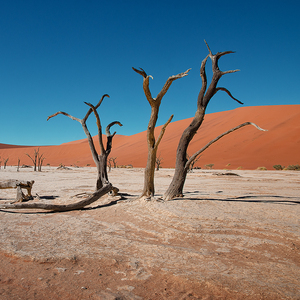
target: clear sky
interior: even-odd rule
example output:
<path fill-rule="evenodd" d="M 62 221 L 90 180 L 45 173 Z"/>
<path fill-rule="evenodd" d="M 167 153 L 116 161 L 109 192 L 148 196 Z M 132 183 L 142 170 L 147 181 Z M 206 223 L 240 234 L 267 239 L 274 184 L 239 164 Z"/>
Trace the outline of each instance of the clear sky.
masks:
<path fill-rule="evenodd" d="M 79 123 L 61 115 L 46 122 L 47 116 L 61 110 L 82 119 L 88 108 L 83 101 L 96 104 L 104 93 L 110 95 L 98 109 L 103 127 L 113 121 L 120 121 L 125 126 L 116 128 L 118 134 L 130 135 L 146 130 L 151 110 L 142 90 L 142 76 L 133 71 L 131 67 L 142 68 L 155 79 L 150 81 L 151 95 L 156 96 L 168 77 L 192 68 L 188 76 L 174 82 L 163 99 L 159 116 L 158 125 L 165 123 L 170 115 L 174 113 L 174 121 L 194 117 L 197 96 L 201 86 L 199 71 L 201 62 L 208 53 L 204 40 L 208 42 L 213 53 L 230 50 L 237 52 L 221 57 L 219 65 L 221 70 L 240 69 L 238 73 L 224 75 L 219 84 L 229 89 L 233 95 L 247 106 L 293 104 L 300 104 L 299 88 L 300 20 L 300 1 L 271 1 L 265 0 L 255 1 L 188 1 L 151 1 L 49 0 L 12 0 L 1 2 L 0 17 L 0 104 L 0 143 L 24 145 L 55 145 L 84 138 L 84 133 Z M 234 109 L 241 106 L 222 92 L 218 92 L 209 104 L 207 113 Z M 88 125 L 93 136 L 97 134 L 95 118 L 91 115 Z M 207 70 L 210 75 L 211 65 L 208 59 Z"/>

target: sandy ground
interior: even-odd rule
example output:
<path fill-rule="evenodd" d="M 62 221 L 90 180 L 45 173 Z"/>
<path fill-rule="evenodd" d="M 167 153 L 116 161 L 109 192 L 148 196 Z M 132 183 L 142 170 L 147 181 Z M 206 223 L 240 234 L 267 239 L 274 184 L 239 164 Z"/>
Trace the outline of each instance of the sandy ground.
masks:
<path fill-rule="evenodd" d="M 143 186 L 143 169 L 113 169 L 109 174 L 111 182 L 119 188 L 124 198 L 116 201 L 107 196 L 92 204 L 89 208 L 78 211 L 59 213 L 23 210 L 0 211 L 0 299 L 291 299 L 300 299 L 300 230 L 299 226 L 300 206 L 300 171 L 249 171 L 241 170 L 231 171 L 239 176 L 227 175 L 225 170 L 197 170 L 189 174 L 185 186 L 185 197 L 164 203 L 136 200 Z M 33 194 L 38 193 L 42 201 L 52 203 L 67 203 L 78 201 L 74 194 L 94 191 L 96 168 L 79 168 L 67 170 L 45 167 L 41 173 L 25 168 L 16 173 L 16 166 L 0 170 L 0 179 L 35 180 Z M 169 169 L 162 169 L 156 173 L 157 196 L 161 195 L 170 182 L 173 171 Z M 15 198 L 16 190 L 0 190 L 0 204 L 10 202 Z"/>

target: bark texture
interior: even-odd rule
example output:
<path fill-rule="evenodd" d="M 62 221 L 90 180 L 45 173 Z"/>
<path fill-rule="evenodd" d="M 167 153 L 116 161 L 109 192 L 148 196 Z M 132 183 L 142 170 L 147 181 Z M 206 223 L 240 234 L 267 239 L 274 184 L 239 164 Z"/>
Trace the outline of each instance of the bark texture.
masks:
<path fill-rule="evenodd" d="M 169 77 L 162 89 L 155 99 L 152 96 L 149 87 L 149 78 L 154 78 L 150 75 L 147 75 L 143 69 L 137 69 L 133 68 L 134 71 L 143 76 L 143 87 L 144 93 L 151 107 L 151 112 L 150 119 L 148 124 L 147 133 L 148 156 L 144 176 L 144 187 L 142 192 L 141 197 L 149 198 L 154 196 L 155 192 L 154 181 L 154 176 L 156 161 L 157 150 L 166 129 L 167 125 L 172 121 L 173 114 L 169 119 L 164 125 L 156 141 L 154 133 L 158 117 L 159 109 L 161 102 L 163 97 L 166 93 L 174 80 L 187 76 L 190 69 L 182 73 L 175 75 Z"/>
<path fill-rule="evenodd" d="M 202 81 L 202 86 L 199 93 L 197 101 L 197 109 L 194 117 L 191 123 L 184 131 L 179 142 L 176 154 L 175 172 L 171 183 L 168 189 L 163 196 L 164 200 L 169 200 L 174 198 L 183 196 L 183 188 L 188 170 L 187 165 L 187 149 L 190 143 L 203 121 L 207 105 L 213 96 L 219 91 L 224 91 L 234 100 L 241 104 L 244 104 L 233 97 L 227 89 L 222 87 L 217 87 L 218 82 L 223 75 L 240 71 L 238 70 L 232 70 L 223 72 L 219 70 L 218 63 L 219 58 L 227 54 L 233 53 L 232 51 L 220 52 L 213 54 L 206 42 L 209 53 L 203 61 L 202 61 L 200 69 L 200 74 Z M 213 76 L 210 84 L 207 89 L 207 78 L 205 68 L 208 57 L 212 62 L 212 66 Z"/>

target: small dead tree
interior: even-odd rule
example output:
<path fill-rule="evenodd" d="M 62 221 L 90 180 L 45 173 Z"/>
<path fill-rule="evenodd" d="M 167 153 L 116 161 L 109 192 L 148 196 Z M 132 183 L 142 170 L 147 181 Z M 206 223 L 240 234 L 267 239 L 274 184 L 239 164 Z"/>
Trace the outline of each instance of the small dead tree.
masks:
<path fill-rule="evenodd" d="M 163 160 L 164 159 L 160 156 L 159 155 L 156 159 L 156 171 L 158 171 L 159 170 Z"/>
<path fill-rule="evenodd" d="M 17 171 L 18 173 L 19 171 L 20 163 L 20 159 L 18 158 Z"/>
<path fill-rule="evenodd" d="M 8 163 L 9 158 L 5 159 L 4 159 L 3 163 L 4 169 L 6 169 L 7 161 Z"/>
<path fill-rule="evenodd" d="M 205 40 L 209 53 L 203 61 L 202 61 L 200 69 L 200 74 L 202 81 L 202 86 L 199 93 L 197 103 L 197 109 L 194 117 L 191 123 L 184 131 L 182 135 L 177 148 L 176 157 L 175 170 L 173 178 L 167 190 L 164 194 L 163 199 L 167 201 L 177 197 L 183 197 L 183 188 L 189 168 L 191 163 L 201 152 L 198 151 L 196 157 L 194 153 L 188 161 L 187 156 L 187 149 L 190 143 L 203 121 L 208 103 L 215 94 L 219 91 L 224 91 L 234 100 L 241 104 L 244 104 L 233 97 L 227 89 L 222 87 L 217 87 L 218 82 L 223 75 L 240 71 L 236 70 L 222 71 L 219 69 L 218 62 L 221 57 L 234 52 L 231 51 L 219 52 L 213 55 L 208 45 Z M 207 89 L 207 78 L 205 68 L 208 57 L 212 62 L 212 66 L 213 76 L 210 84 Z"/>
<path fill-rule="evenodd" d="M 102 97 L 96 106 L 85 102 L 90 108 L 83 119 L 80 119 L 72 116 L 65 112 L 60 111 L 48 117 L 47 121 L 52 118 L 60 114 L 64 115 L 80 123 L 87 137 L 92 156 L 97 168 L 97 175 L 96 190 L 99 190 L 109 183 L 107 172 L 107 158 L 111 151 L 112 145 L 112 140 L 116 133 L 111 134 L 110 129 L 113 125 L 117 125 L 122 126 L 120 122 L 116 121 L 111 123 L 106 127 L 107 144 L 105 149 L 102 137 L 102 128 L 99 115 L 97 110 L 103 101 L 105 97 L 110 97 L 106 94 L 102 96 Z M 98 131 L 98 139 L 100 147 L 100 154 L 97 153 L 92 137 L 87 127 L 86 122 L 91 113 L 95 114 Z M 113 189 L 117 190 L 116 188 Z"/>
<path fill-rule="evenodd" d="M 112 162 L 113 166 L 113 168 L 116 168 L 117 166 L 117 157 L 111 157 L 109 160 Z"/>
<path fill-rule="evenodd" d="M 32 161 L 33 162 L 34 170 L 35 171 L 41 171 L 41 169 L 43 161 L 46 158 L 43 158 L 43 154 L 40 154 L 39 151 L 40 150 L 38 147 L 38 150 L 34 149 L 34 153 L 33 156 L 30 156 L 27 152 L 26 154 Z"/>
<path fill-rule="evenodd" d="M 163 97 L 166 93 L 174 80 L 187 76 L 190 69 L 184 72 L 177 75 L 170 76 L 156 98 L 152 97 L 149 87 L 149 78 L 154 78 L 150 75 L 147 75 L 145 71 L 141 68 L 138 70 L 133 68 L 134 71 L 143 76 L 143 87 L 144 93 L 151 107 L 151 112 L 150 119 L 148 124 L 147 133 L 148 156 L 144 176 L 144 187 L 142 193 L 140 197 L 144 197 L 148 198 L 153 197 L 155 192 L 154 183 L 154 177 L 156 158 L 157 151 L 159 144 L 161 141 L 167 126 L 171 121 L 173 117 L 173 114 L 162 128 L 162 129 L 156 141 L 154 134 L 156 123 L 158 118 L 159 108 Z"/>

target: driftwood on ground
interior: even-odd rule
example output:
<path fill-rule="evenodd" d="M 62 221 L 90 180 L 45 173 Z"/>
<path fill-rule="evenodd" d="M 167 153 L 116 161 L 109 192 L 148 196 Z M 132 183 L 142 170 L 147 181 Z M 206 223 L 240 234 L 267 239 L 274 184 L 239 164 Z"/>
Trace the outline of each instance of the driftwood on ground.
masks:
<path fill-rule="evenodd" d="M 113 189 L 113 186 L 109 183 L 101 188 L 85 199 L 78 202 L 65 205 L 57 204 L 51 204 L 38 202 L 26 203 L 3 204 L 0 205 L 0 209 L 41 209 L 53 211 L 69 211 L 74 210 L 81 209 L 90 204 L 96 201 L 103 196 L 108 193 Z"/>
<path fill-rule="evenodd" d="M 0 181 L 0 189 L 5 189 L 16 188 L 17 190 L 16 202 L 21 202 L 24 200 L 29 200 L 33 199 L 31 192 L 34 181 L 22 181 L 12 179 L 8 180 Z M 27 195 L 23 195 L 25 194 L 22 192 L 22 189 L 26 189 L 27 191 Z"/>

